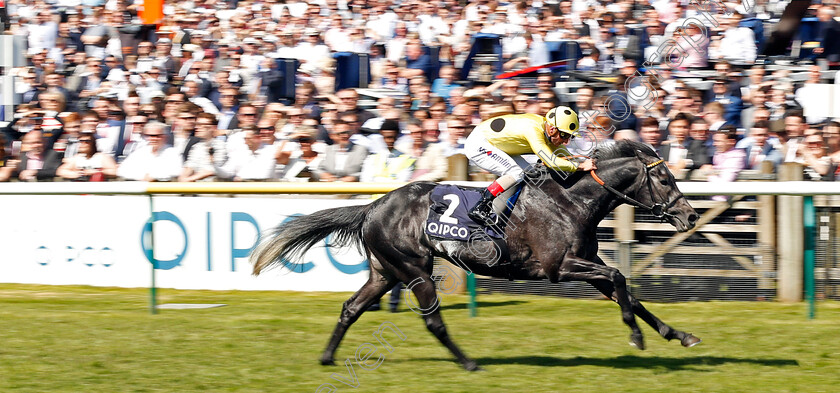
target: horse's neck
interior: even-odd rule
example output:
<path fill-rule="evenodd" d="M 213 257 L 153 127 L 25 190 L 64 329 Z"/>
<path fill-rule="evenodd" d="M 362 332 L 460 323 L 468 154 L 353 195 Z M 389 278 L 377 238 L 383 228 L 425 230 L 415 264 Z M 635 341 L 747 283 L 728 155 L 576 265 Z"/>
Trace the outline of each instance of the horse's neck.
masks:
<path fill-rule="evenodd" d="M 623 202 L 622 200 L 595 181 L 591 175 L 587 175 L 575 184 L 575 186 L 570 191 L 573 197 L 577 198 L 580 201 L 576 204 L 584 208 L 584 213 L 588 218 L 587 222 L 592 226 L 596 226 L 613 210 Z"/>
<path fill-rule="evenodd" d="M 545 181 L 541 189 L 555 200 L 576 207 L 580 210 L 582 222 L 595 228 L 608 214 L 625 201 L 595 181 L 591 174 L 585 174 L 568 188 L 554 181 Z M 619 191 L 627 195 L 635 195 L 634 185 L 636 178 L 631 171 L 610 170 L 610 162 L 602 164 L 602 169 L 596 170 L 600 178 Z M 612 160 L 615 166 L 625 164 L 617 160 Z"/>

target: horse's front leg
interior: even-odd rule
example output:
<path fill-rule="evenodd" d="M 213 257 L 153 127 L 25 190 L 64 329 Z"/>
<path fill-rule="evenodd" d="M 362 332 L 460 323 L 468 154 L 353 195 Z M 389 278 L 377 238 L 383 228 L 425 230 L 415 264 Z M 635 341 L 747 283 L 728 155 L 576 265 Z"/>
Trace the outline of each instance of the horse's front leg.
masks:
<path fill-rule="evenodd" d="M 635 346 L 640 349 L 645 350 L 644 340 L 642 333 L 637 324 L 631 303 L 629 294 L 627 290 L 625 277 L 621 274 L 619 270 L 597 262 L 590 261 L 574 256 L 566 256 L 560 268 L 559 275 L 561 281 L 594 281 L 605 280 L 611 283 L 615 289 L 615 293 L 614 300 L 619 304 L 622 314 L 622 320 L 631 328 L 630 344 Z"/>
<path fill-rule="evenodd" d="M 692 347 L 702 341 L 694 335 L 673 328 L 658 318 L 649 311 L 628 291 L 628 295 L 633 312 L 659 333 L 664 338 L 668 340 L 676 339 L 680 340 L 681 344 L 686 347 Z M 607 280 L 590 280 L 589 283 L 606 296 L 614 300 L 618 299 L 614 284 Z M 595 261 L 603 264 L 602 260 L 596 256 Z"/>

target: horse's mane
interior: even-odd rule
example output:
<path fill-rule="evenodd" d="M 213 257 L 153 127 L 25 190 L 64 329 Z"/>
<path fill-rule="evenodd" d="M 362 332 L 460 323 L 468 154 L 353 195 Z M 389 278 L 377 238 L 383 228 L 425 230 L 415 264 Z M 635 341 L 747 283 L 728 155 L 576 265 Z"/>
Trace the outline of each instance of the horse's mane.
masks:
<path fill-rule="evenodd" d="M 599 146 L 595 151 L 593 157 L 597 162 L 616 158 L 633 157 L 639 152 L 652 158 L 658 158 L 658 154 L 648 145 L 644 143 L 630 140 L 623 140 L 604 146 Z"/>
<path fill-rule="evenodd" d="M 658 154 L 647 144 L 630 140 L 623 140 L 613 143 L 597 147 L 594 152 L 592 157 L 596 163 L 618 158 L 636 157 L 638 152 L 655 159 L 659 158 Z M 548 175 L 556 182 L 560 184 L 565 188 L 569 188 L 583 178 L 589 172 L 578 172 L 572 173 L 565 177 L 558 176 L 554 171 L 544 171 L 544 175 Z"/>

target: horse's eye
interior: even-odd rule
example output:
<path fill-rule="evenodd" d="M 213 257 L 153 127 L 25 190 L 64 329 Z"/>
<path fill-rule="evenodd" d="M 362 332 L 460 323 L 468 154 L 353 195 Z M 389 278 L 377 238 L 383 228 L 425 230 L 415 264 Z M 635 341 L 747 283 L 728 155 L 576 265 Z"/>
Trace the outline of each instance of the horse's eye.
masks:
<path fill-rule="evenodd" d="M 663 179 L 665 178 L 661 179 L 660 180 L 660 184 L 666 186 L 668 185 L 668 179 Z"/>

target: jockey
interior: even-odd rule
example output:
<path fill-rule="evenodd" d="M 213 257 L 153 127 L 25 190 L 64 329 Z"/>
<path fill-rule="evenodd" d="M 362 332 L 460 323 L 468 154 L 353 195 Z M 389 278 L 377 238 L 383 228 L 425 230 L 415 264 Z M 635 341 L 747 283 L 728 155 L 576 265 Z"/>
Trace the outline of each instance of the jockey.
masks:
<path fill-rule="evenodd" d="M 535 114 L 516 114 L 499 116 L 484 121 L 477 126 L 467 139 L 464 148 L 465 153 L 475 165 L 499 176 L 483 193 L 482 198 L 469 212 L 469 217 L 477 222 L 487 225 L 495 224 L 490 217 L 493 199 L 506 190 L 514 186 L 524 179 L 525 173 L 523 169 L 531 165 L 520 155 L 527 154 L 536 154 L 548 168 L 568 172 L 596 170 L 591 158 L 577 165 L 564 158 L 572 156 L 564 145 L 570 142 L 572 138 L 581 136 L 578 132 L 580 124 L 577 114 L 567 106 L 559 106 L 549 110 L 545 117 Z"/>

